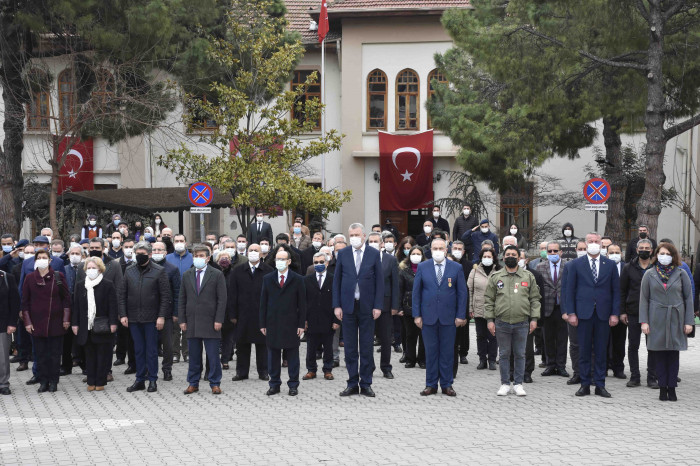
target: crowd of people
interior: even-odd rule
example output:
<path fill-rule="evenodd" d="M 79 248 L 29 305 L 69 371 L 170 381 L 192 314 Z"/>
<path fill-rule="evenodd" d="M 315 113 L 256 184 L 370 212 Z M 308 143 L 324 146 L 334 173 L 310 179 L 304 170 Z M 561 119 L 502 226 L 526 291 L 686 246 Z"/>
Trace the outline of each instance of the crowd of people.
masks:
<path fill-rule="evenodd" d="M 500 370 L 498 396 L 525 395 L 539 359 L 543 377 L 558 376 L 579 387 L 576 395 L 611 396 L 604 383 L 607 375 L 626 380 L 625 354 L 629 370 L 628 388 L 642 386 L 638 351 L 643 333 L 647 348 L 646 386 L 659 390 L 659 400 L 677 401 L 679 352 L 687 349 L 687 336 L 694 336 L 696 294 L 694 277 L 670 239 L 652 240 L 645 225 L 638 226 L 639 237 L 628 242 L 624 257 L 622 245 L 593 231 L 578 239 L 570 222 L 563 225 L 561 237 L 539 243 L 537 258 L 527 256 L 527 238 L 515 224 L 500 241 L 488 219 L 477 220 L 466 204 L 452 228 L 435 205 L 419 236 L 401 236 L 391 223 L 366 228 L 353 222 L 345 233 L 328 236 L 322 231 L 311 231 L 296 217 L 289 232 L 275 234 L 260 211 L 243 235 L 207 235 L 204 243 L 193 243 L 167 226 L 158 213 L 148 222 L 127 223 L 116 213 L 104 229 L 93 214 L 79 233 L 71 235 L 68 246 L 47 227 L 31 241 L 3 234 L 0 267 L 0 343 L 0 394 L 10 395 L 11 362 L 18 371 L 33 370 L 27 385 L 38 384 L 39 393 L 58 391 L 59 378 L 80 370 L 88 391 L 101 391 L 114 380 L 113 369 L 123 365 L 136 378 L 126 391 L 156 391 L 160 371 L 164 381 L 173 381 L 172 366 L 181 361 L 188 363 L 186 395 L 197 393 L 202 377 L 214 395 L 221 394 L 222 371 L 231 370 L 233 382 L 249 379 L 253 344 L 258 378 L 268 382 L 267 396 L 281 393 L 282 368 L 288 368 L 288 395 L 297 396 L 301 381 L 321 377 L 332 381 L 343 350 L 348 379 L 341 396 L 375 396 L 372 386 L 376 345 L 383 378 L 394 379 L 392 356 L 400 353 L 399 363 L 409 370 L 417 366 L 426 370 L 425 387 L 419 395 L 456 395 L 453 385 L 460 364 L 468 364 L 470 341 L 468 323 L 474 319 L 479 370 Z M 301 378 L 300 343 L 306 342 L 305 374 Z M 235 369 L 229 368 L 235 352 Z M 569 358 L 573 374 L 566 371 Z"/>

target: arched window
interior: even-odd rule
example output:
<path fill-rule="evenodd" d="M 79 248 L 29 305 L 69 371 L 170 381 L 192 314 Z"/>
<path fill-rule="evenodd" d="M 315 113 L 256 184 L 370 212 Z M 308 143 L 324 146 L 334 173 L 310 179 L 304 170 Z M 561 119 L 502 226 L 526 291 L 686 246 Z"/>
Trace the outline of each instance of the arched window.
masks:
<path fill-rule="evenodd" d="M 73 125 L 76 114 L 75 83 L 71 68 L 69 68 L 59 74 L 58 83 L 59 111 L 60 131 L 66 131 Z"/>
<path fill-rule="evenodd" d="M 108 71 L 104 69 L 99 69 L 96 73 L 96 83 L 92 93 L 95 103 L 102 106 L 108 104 L 114 96 L 115 90 L 115 84 L 113 75 Z"/>
<path fill-rule="evenodd" d="M 317 78 L 315 82 L 306 87 L 305 93 L 296 100 L 291 111 L 292 118 L 296 119 L 300 122 L 304 122 L 306 118 L 303 111 L 300 112 L 296 107 L 300 102 L 303 106 L 309 99 L 315 99 L 321 102 L 321 84 L 320 86 L 321 75 L 320 71 L 310 70 L 298 70 L 294 72 L 293 79 L 291 83 L 291 89 L 294 91 L 298 87 L 304 85 L 308 77 L 315 71 L 317 75 Z M 321 118 L 319 114 L 314 130 L 321 130 Z"/>
<path fill-rule="evenodd" d="M 433 69 L 429 74 L 428 79 L 428 100 L 432 99 L 435 93 L 433 86 L 432 81 L 435 80 L 440 83 L 447 83 L 447 79 L 441 71 L 437 69 Z M 427 129 L 432 129 L 432 125 L 430 115 L 428 115 Z"/>
<path fill-rule="evenodd" d="M 50 94 L 40 83 L 48 83 L 48 76 L 43 71 L 33 70 L 30 73 L 32 81 L 36 83 L 36 89 L 32 90 L 29 103 L 27 105 L 27 130 L 48 130 L 50 126 L 50 117 L 51 113 Z"/>
<path fill-rule="evenodd" d="M 410 69 L 406 69 L 398 73 L 396 80 L 396 130 L 417 130 L 419 127 L 419 104 L 420 100 L 419 81 L 418 73 Z"/>
<path fill-rule="evenodd" d="M 388 83 L 386 74 L 379 69 L 375 69 L 367 76 L 367 130 L 387 130 L 387 87 Z"/>

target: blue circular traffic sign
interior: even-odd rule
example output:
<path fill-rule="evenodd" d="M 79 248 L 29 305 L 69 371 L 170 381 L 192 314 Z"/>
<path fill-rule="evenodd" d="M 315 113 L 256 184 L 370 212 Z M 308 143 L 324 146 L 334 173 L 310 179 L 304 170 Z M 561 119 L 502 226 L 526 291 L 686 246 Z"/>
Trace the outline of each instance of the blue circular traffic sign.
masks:
<path fill-rule="evenodd" d="M 601 178 L 593 178 L 586 182 L 583 189 L 584 196 L 587 201 L 593 204 L 601 204 L 607 201 L 611 193 L 611 189 L 609 183 L 605 180 Z"/>
<path fill-rule="evenodd" d="M 194 206 L 199 207 L 204 207 L 209 205 L 213 200 L 213 190 L 209 184 L 202 182 L 196 182 L 189 187 L 188 193 L 188 197 L 190 201 Z"/>

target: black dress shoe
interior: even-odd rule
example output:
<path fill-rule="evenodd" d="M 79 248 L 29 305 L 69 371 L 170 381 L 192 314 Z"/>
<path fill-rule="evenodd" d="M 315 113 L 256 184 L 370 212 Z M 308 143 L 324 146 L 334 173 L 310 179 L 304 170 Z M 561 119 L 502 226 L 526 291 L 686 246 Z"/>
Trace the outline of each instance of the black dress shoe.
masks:
<path fill-rule="evenodd" d="M 157 385 L 156 381 L 149 381 L 149 386 L 148 384 L 147 392 L 151 393 L 157 391 Z"/>
<path fill-rule="evenodd" d="M 667 393 L 669 402 L 670 401 L 675 402 L 677 401 L 677 396 L 675 387 L 668 387 Z"/>
<path fill-rule="evenodd" d="M 354 386 L 356 387 L 346 387 L 341 393 L 340 391 L 340 396 L 343 397 L 354 395 L 356 395 L 360 393 L 359 386 Z"/>
<path fill-rule="evenodd" d="M 48 392 L 50 392 L 52 393 L 57 391 L 57 383 L 53 382 L 49 382 L 48 387 Z"/>
<path fill-rule="evenodd" d="M 614 377 L 620 379 L 627 379 L 627 377 L 625 373 L 623 372 L 616 372 L 615 374 L 614 372 Z"/>
<path fill-rule="evenodd" d="M 680 383 L 681 382 L 681 378 L 679 377 L 677 377 L 677 383 Z"/>
<path fill-rule="evenodd" d="M 457 395 L 454 389 L 450 386 L 448 387 L 443 387 L 442 389 L 442 393 L 448 396 L 449 396 L 453 397 Z"/>
<path fill-rule="evenodd" d="M 468 364 L 467 356 L 460 356 L 459 363 L 462 364 Z"/>
<path fill-rule="evenodd" d="M 49 389 L 49 384 L 47 383 L 41 383 L 37 391 L 39 392 L 37 393 L 43 393 L 48 391 Z"/>
<path fill-rule="evenodd" d="M 383 377 L 389 379 L 394 379 L 394 376 L 392 372 L 390 371 L 388 371 L 383 373 Z"/>
<path fill-rule="evenodd" d="M 626 386 L 631 388 L 640 386 L 641 384 L 640 380 L 630 379 L 631 380 L 627 382 Z"/>
<path fill-rule="evenodd" d="M 16 371 L 24 371 L 28 370 L 28 363 L 26 362 L 20 362 L 17 368 L 16 367 Z"/>
<path fill-rule="evenodd" d="M 652 389 L 659 389 L 659 386 L 657 381 L 655 380 L 648 380 L 647 382 L 647 386 Z"/>
<path fill-rule="evenodd" d="M 280 393 L 280 387 L 270 387 L 266 393 L 267 397 L 268 396 L 274 395 Z"/>
<path fill-rule="evenodd" d="M 667 387 L 660 387 L 659 400 L 662 401 L 668 401 L 668 391 Z"/>
<path fill-rule="evenodd" d="M 131 386 L 127 388 L 127 392 L 133 392 L 138 391 L 145 390 L 145 382 L 140 382 L 136 381 Z"/>
<path fill-rule="evenodd" d="M 402 353 L 402 349 L 401 345 L 396 345 L 392 348 L 394 348 L 394 352 L 398 353 Z"/>
<path fill-rule="evenodd" d="M 381 347 L 376 350 L 377 353 L 381 353 Z"/>
<path fill-rule="evenodd" d="M 531 375 L 525 374 L 523 378 L 523 382 L 526 383 L 533 383 L 533 381 Z"/>
<path fill-rule="evenodd" d="M 189 360 L 189 359 L 188 355 L 184 355 L 183 357 L 183 361 L 186 362 L 190 361 Z"/>
<path fill-rule="evenodd" d="M 371 387 L 367 387 L 365 388 L 361 388 L 360 390 L 360 394 L 369 397 L 375 397 L 375 394 Z"/>
<path fill-rule="evenodd" d="M 415 368 L 416 364 L 415 362 L 413 363 L 406 363 L 404 367 L 407 368 Z"/>
<path fill-rule="evenodd" d="M 260 374 L 259 377 L 260 380 L 269 381 L 270 378 L 268 374 Z"/>
<path fill-rule="evenodd" d="M 590 395 L 590 386 L 584 386 L 582 385 L 579 389 L 575 394 L 575 395 L 580 397 Z"/>
<path fill-rule="evenodd" d="M 282 366 L 283 368 L 287 368 L 288 366 L 288 362 L 287 360 L 283 360 L 282 362 Z"/>
<path fill-rule="evenodd" d="M 596 387 L 595 390 L 595 395 L 597 395 L 606 398 L 610 398 L 611 396 L 611 394 L 603 387 Z"/>
<path fill-rule="evenodd" d="M 297 396 L 298 394 L 298 389 L 296 388 L 290 388 L 289 391 L 289 396 Z"/>
<path fill-rule="evenodd" d="M 399 360 L 399 363 L 405 363 L 407 358 L 406 357 L 405 353 L 404 353 Z"/>
<path fill-rule="evenodd" d="M 424 362 L 420 362 L 418 363 L 420 368 L 422 369 L 426 369 L 426 364 Z"/>
<path fill-rule="evenodd" d="M 2 387 L 4 388 L 0 388 L 0 395 L 11 395 L 11 391 L 9 387 Z"/>
<path fill-rule="evenodd" d="M 333 364 L 334 369 L 335 367 L 339 367 L 339 360 L 335 360 L 334 359 Z"/>
<path fill-rule="evenodd" d="M 569 385 L 573 385 L 580 384 L 581 382 L 580 376 L 576 375 L 574 376 L 566 382 L 568 386 Z"/>
<path fill-rule="evenodd" d="M 559 376 L 568 378 L 571 375 L 565 370 L 567 369 L 558 369 L 557 372 Z"/>
<path fill-rule="evenodd" d="M 234 377 L 233 375 L 232 381 L 239 381 L 248 379 L 248 376 L 241 376 L 237 374 Z"/>
<path fill-rule="evenodd" d="M 437 393 L 438 392 L 437 388 L 431 387 L 426 386 L 425 389 L 420 392 L 420 395 L 423 396 L 429 396 Z"/>
<path fill-rule="evenodd" d="M 541 376 L 552 376 L 557 374 L 557 372 L 556 368 L 550 367 L 546 369 L 541 373 Z"/>
<path fill-rule="evenodd" d="M 164 371 L 163 380 L 166 381 L 172 381 L 173 379 L 172 373 L 169 371 L 165 372 Z"/>
<path fill-rule="evenodd" d="M 134 374 L 136 373 L 136 369 L 133 367 L 129 366 L 124 372 L 125 375 Z"/>
<path fill-rule="evenodd" d="M 19 355 L 15 355 L 15 356 L 10 357 L 10 363 L 14 363 L 21 362 L 20 356 Z"/>
<path fill-rule="evenodd" d="M 119 366 L 125 364 L 125 360 L 120 358 L 119 358 L 114 361 L 113 366 Z"/>
<path fill-rule="evenodd" d="M 489 370 L 493 370 L 495 371 L 497 369 L 496 364 L 495 362 L 491 361 L 488 362 Z"/>
<path fill-rule="evenodd" d="M 540 368 L 546 368 L 546 363 L 542 362 L 543 363 L 539 363 L 538 366 Z"/>
<path fill-rule="evenodd" d="M 487 369 L 487 362 L 484 360 L 483 360 L 479 362 L 476 369 L 479 370 L 483 370 Z"/>
<path fill-rule="evenodd" d="M 26 385 L 33 385 L 39 383 L 39 379 L 35 376 L 32 376 L 26 383 Z"/>

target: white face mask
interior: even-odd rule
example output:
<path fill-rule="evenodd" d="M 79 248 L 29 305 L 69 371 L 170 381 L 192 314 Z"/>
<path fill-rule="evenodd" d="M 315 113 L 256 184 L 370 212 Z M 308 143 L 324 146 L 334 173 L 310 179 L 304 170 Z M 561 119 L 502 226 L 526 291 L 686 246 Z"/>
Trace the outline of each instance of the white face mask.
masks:
<path fill-rule="evenodd" d="M 469 216 L 470 212 L 470 210 L 468 209 L 463 209 L 463 215 L 465 216 Z"/>
<path fill-rule="evenodd" d="M 321 247 L 322 246 L 322 242 L 318 241 L 313 241 L 312 244 L 313 247 L 317 249 Z"/>
<path fill-rule="evenodd" d="M 247 247 L 247 243 L 245 242 L 237 242 L 237 250 L 241 253 L 245 252 Z"/>
<path fill-rule="evenodd" d="M 381 249 L 380 248 L 380 247 L 379 243 L 368 243 L 369 246 L 377 250 Z"/>
<path fill-rule="evenodd" d="M 131 258 L 133 254 L 133 248 L 124 248 L 123 252 L 126 257 Z"/>
<path fill-rule="evenodd" d="M 249 250 L 248 255 L 249 262 L 253 263 L 257 263 L 259 260 L 259 252 L 257 251 L 250 251 Z"/>
<path fill-rule="evenodd" d="M 113 249 L 114 248 L 119 248 L 121 244 L 121 241 L 117 239 L 113 239 L 112 242 Z"/>
<path fill-rule="evenodd" d="M 432 258 L 436 261 L 434 262 L 440 263 L 444 260 L 445 256 L 445 252 L 444 251 L 436 250 L 434 251 L 432 251 Z"/>
<path fill-rule="evenodd" d="M 463 256 L 463 251 L 459 250 L 453 250 L 452 253 L 455 259 L 460 260 Z"/>
<path fill-rule="evenodd" d="M 391 242 L 386 242 L 385 244 L 385 248 L 387 252 L 391 253 L 394 251 L 395 247 L 395 243 Z"/>
<path fill-rule="evenodd" d="M 434 211 L 433 213 L 433 217 L 437 219 L 438 218 L 440 217 L 440 212 L 438 211 Z"/>
<path fill-rule="evenodd" d="M 152 256 L 152 260 L 158 262 L 162 261 L 164 258 L 164 254 L 160 253 L 153 253 Z"/>
<path fill-rule="evenodd" d="M 185 243 L 175 243 L 174 246 L 174 250 L 179 253 L 185 251 L 186 248 Z"/>
<path fill-rule="evenodd" d="M 352 236 L 354 237 L 350 237 L 350 243 L 353 248 L 360 248 L 360 247 L 362 243 L 362 238 L 358 236 Z"/>
<path fill-rule="evenodd" d="M 607 256 L 607 248 L 603 248 L 600 250 L 600 254 L 603 256 Z"/>
<path fill-rule="evenodd" d="M 523 269 L 526 267 L 526 260 L 524 259 L 520 259 L 518 263 L 518 266 Z"/>
<path fill-rule="evenodd" d="M 70 257 L 70 262 L 72 265 L 76 265 L 80 263 L 82 259 L 82 256 L 77 254 L 71 254 Z"/>
<path fill-rule="evenodd" d="M 621 259 L 621 254 L 609 254 L 608 258 L 612 260 L 616 263 L 620 263 Z"/>
<path fill-rule="evenodd" d="M 37 269 L 44 270 L 48 268 L 49 264 L 49 260 L 47 259 L 39 259 L 35 261 L 35 268 Z"/>
<path fill-rule="evenodd" d="M 599 244 L 595 243 L 591 243 L 587 245 L 587 253 L 593 256 L 597 255 L 601 252 L 601 248 Z"/>
<path fill-rule="evenodd" d="M 225 250 L 230 256 L 232 259 L 235 256 L 236 250 L 235 248 L 226 248 Z"/>
<path fill-rule="evenodd" d="M 155 219 L 155 222 L 158 226 L 161 222 L 161 219 Z"/>
<path fill-rule="evenodd" d="M 487 227 L 481 227 L 480 230 L 483 234 L 487 234 L 489 232 L 489 228 Z"/>
<path fill-rule="evenodd" d="M 493 258 L 489 257 L 483 257 L 482 260 L 482 264 L 487 267 L 489 267 L 493 265 Z"/>
<path fill-rule="evenodd" d="M 206 265 L 206 259 L 201 257 L 195 257 L 193 260 L 193 266 L 197 269 L 203 269 Z"/>
<path fill-rule="evenodd" d="M 21 252 L 18 252 L 18 257 L 23 260 L 25 256 L 25 253 L 23 251 L 19 251 Z"/>
<path fill-rule="evenodd" d="M 94 220 L 90 220 L 89 223 L 90 226 L 95 226 L 97 222 Z"/>
<path fill-rule="evenodd" d="M 326 263 L 329 263 L 333 256 L 329 254 L 327 254 L 325 255 Z"/>
<path fill-rule="evenodd" d="M 587 251 L 578 251 L 577 249 L 577 257 L 582 257 L 587 255 Z"/>
<path fill-rule="evenodd" d="M 572 231 L 570 230 L 564 230 L 564 236 L 569 237 L 573 236 L 572 235 Z"/>
<path fill-rule="evenodd" d="M 511 236 L 512 235 L 516 235 L 518 231 L 517 229 L 510 229 Z"/>
<path fill-rule="evenodd" d="M 57 258 L 59 258 L 60 257 L 62 253 L 58 252 L 53 252 L 51 253 L 52 257 Z"/>
<path fill-rule="evenodd" d="M 269 245 L 265 244 L 261 245 L 261 252 L 265 254 L 267 254 L 269 251 Z"/>
<path fill-rule="evenodd" d="M 287 260 L 276 260 L 275 262 L 277 270 L 281 272 L 283 272 L 287 267 Z"/>
<path fill-rule="evenodd" d="M 671 255 L 664 255 L 660 254 L 656 257 L 658 257 L 658 261 L 661 265 L 666 266 L 667 266 L 671 264 L 673 259 Z"/>
<path fill-rule="evenodd" d="M 423 227 L 423 229 L 426 236 L 430 234 L 432 232 L 432 228 L 428 226 Z"/>
<path fill-rule="evenodd" d="M 86 277 L 91 280 L 95 280 L 98 276 L 99 274 L 99 270 L 97 269 L 87 269 L 86 272 Z"/>
<path fill-rule="evenodd" d="M 419 264 L 422 260 L 422 256 L 417 254 L 415 254 L 409 256 L 412 264 Z"/>
<path fill-rule="evenodd" d="M 258 216 L 256 217 L 257 221 L 258 222 L 262 222 L 263 220 L 263 216 Z"/>

